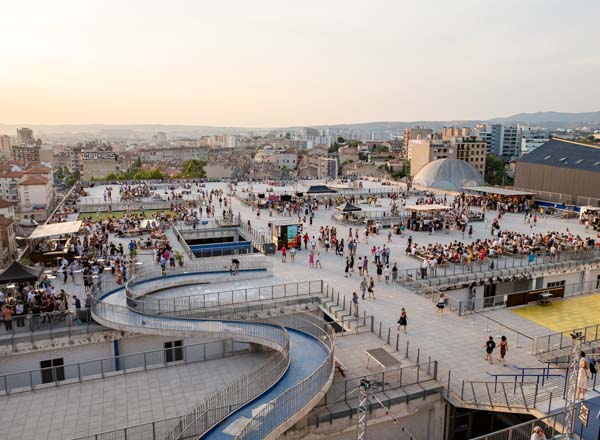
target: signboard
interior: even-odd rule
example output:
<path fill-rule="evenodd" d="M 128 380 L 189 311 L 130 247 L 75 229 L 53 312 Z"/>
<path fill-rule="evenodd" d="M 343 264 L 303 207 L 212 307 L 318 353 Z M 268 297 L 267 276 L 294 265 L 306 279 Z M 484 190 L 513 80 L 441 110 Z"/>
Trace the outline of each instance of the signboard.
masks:
<path fill-rule="evenodd" d="M 287 228 L 287 232 L 288 238 L 287 240 L 288 244 L 288 248 L 295 247 L 293 248 L 298 248 L 300 243 L 299 242 L 298 229 L 298 225 L 288 225 Z"/>
<path fill-rule="evenodd" d="M 587 427 L 588 423 L 589 413 L 589 408 L 583 403 L 581 403 L 580 406 L 579 415 L 579 419 L 583 427 Z"/>
<path fill-rule="evenodd" d="M 84 151 L 82 154 L 82 160 L 111 160 L 116 161 L 117 157 L 116 153 L 108 151 Z"/>

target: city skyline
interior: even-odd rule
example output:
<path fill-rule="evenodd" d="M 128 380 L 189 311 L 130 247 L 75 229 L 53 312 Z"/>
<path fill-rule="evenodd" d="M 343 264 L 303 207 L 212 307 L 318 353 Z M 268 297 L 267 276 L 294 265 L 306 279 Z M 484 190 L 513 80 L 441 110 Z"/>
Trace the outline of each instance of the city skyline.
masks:
<path fill-rule="evenodd" d="M 571 3 L 534 1 L 526 3 L 502 2 L 502 8 L 472 0 L 449 4 L 430 2 L 418 5 L 377 2 L 366 7 L 358 3 L 328 2 L 326 6 L 311 1 L 298 6 L 276 2 L 227 5 L 203 5 L 182 1 L 165 6 L 157 2 L 96 2 L 89 4 L 65 2 L 28 2 L 6 5 L 0 37 L 6 42 L 0 49 L 3 67 L 0 71 L 0 122 L 7 124 L 175 124 L 246 127 L 276 127 L 354 123 L 375 121 L 456 120 L 485 119 L 518 113 L 551 110 L 576 112 L 596 110 L 600 97 L 600 60 L 594 53 L 593 42 L 600 40 L 600 32 L 593 22 L 600 6 L 588 0 Z"/>

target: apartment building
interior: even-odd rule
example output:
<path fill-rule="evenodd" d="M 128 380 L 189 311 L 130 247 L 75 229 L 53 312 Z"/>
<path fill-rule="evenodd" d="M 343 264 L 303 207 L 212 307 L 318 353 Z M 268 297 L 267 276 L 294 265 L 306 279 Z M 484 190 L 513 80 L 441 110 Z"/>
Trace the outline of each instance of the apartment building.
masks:
<path fill-rule="evenodd" d="M 409 144 L 409 150 L 411 154 L 411 176 L 415 176 L 423 167 L 434 160 L 450 158 L 462 160 L 469 163 L 475 167 L 483 176 L 485 172 L 485 162 L 487 146 L 483 140 L 475 136 L 469 136 L 467 137 L 450 137 L 446 140 L 439 138 L 419 140 L 411 140 Z"/>
<path fill-rule="evenodd" d="M 19 182 L 17 186 L 19 195 L 19 204 L 20 210 L 19 215 L 21 219 L 33 218 L 40 221 L 46 220 L 52 203 L 52 182 L 50 178 L 39 175 L 25 175 Z"/>
<path fill-rule="evenodd" d="M 337 179 L 338 175 L 338 162 L 337 158 L 319 157 L 317 164 L 317 173 L 319 179 Z"/>
<path fill-rule="evenodd" d="M 481 139 L 475 136 L 466 136 L 462 137 L 450 137 L 449 139 L 454 151 L 454 158 L 470 163 L 472 165 L 484 176 L 485 172 L 485 165 L 487 149 L 486 143 Z"/>
<path fill-rule="evenodd" d="M 40 151 L 41 147 L 38 145 L 32 145 L 28 144 L 26 145 L 17 145 L 12 147 L 13 160 L 17 161 L 28 162 L 40 162 Z"/>
<path fill-rule="evenodd" d="M 176 163 L 182 163 L 191 160 L 198 160 L 209 161 L 209 148 L 204 147 L 175 147 L 177 148 L 147 149 L 139 150 L 138 155 L 142 162 L 149 163 L 167 162 Z"/>
<path fill-rule="evenodd" d="M 409 148 L 410 140 L 425 140 L 432 137 L 434 130 L 421 127 L 415 127 L 413 128 L 408 128 L 404 129 L 403 140 L 403 146 L 408 155 L 408 159 L 412 159 L 411 154 L 412 153 Z"/>
<path fill-rule="evenodd" d="M 11 140 L 10 136 L 6 135 L 0 135 L 0 159 L 7 159 L 11 158 L 12 154 L 11 145 Z"/>
<path fill-rule="evenodd" d="M 278 150 L 269 145 L 267 145 L 258 151 L 254 159 L 258 163 L 269 163 L 277 165 L 281 168 L 285 167 L 290 170 L 295 170 L 298 163 L 298 154 L 293 152 L 284 150 Z"/>

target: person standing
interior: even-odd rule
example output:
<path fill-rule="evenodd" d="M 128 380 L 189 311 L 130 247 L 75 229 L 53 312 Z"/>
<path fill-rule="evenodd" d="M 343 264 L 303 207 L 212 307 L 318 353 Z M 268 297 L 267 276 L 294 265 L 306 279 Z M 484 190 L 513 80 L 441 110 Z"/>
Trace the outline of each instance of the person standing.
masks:
<path fill-rule="evenodd" d="M 349 276 L 350 264 L 349 257 L 346 257 L 345 266 L 345 277 L 347 277 Z"/>
<path fill-rule="evenodd" d="M 295 261 L 296 248 L 293 245 L 290 250 L 290 259 L 293 264 Z"/>
<path fill-rule="evenodd" d="M 357 317 L 359 316 L 359 310 L 358 312 L 359 303 L 359 299 L 358 295 L 356 291 L 353 291 L 352 296 L 352 300 L 354 316 Z"/>
<path fill-rule="evenodd" d="M 363 275 L 367 276 L 369 275 L 368 268 L 368 258 L 365 256 L 363 259 Z"/>
<path fill-rule="evenodd" d="M 505 357 L 508 350 L 508 344 L 506 336 L 501 336 L 501 340 L 499 344 L 500 354 L 500 356 L 498 360 L 502 362 L 504 366 L 506 366 L 506 362 Z"/>
<path fill-rule="evenodd" d="M 547 438 L 541 426 L 535 426 L 533 430 L 533 432 L 530 438 L 530 440 L 547 440 Z"/>
<path fill-rule="evenodd" d="M 494 349 L 495 349 L 496 345 L 493 339 L 493 336 L 489 336 L 489 339 L 484 343 L 483 348 L 485 348 L 485 351 L 486 355 L 484 359 L 488 361 L 491 364 L 493 364 L 492 354 Z"/>
<path fill-rule="evenodd" d="M 285 245 L 284 244 L 281 248 L 281 252 L 282 262 L 285 263 L 287 258 L 287 250 Z"/>
<path fill-rule="evenodd" d="M 391 274 L 391 270 L 389 267 L 389 265 L 387 265 L 383 272 L 384 278 L 386 284 L 389 284 Z"/>
<path fill-rule="evenodd" d="M 421 278 L 423 279 L 427 279 L 427 274 L 429 266 L 429 263 L 427 258 L 424 258 L 423 261 L 421 268 Z"/>
<path fill-rule="evenodd" d="M 398 270 L 397 263 L 395 262 L 391 270 L 392 280 L 393 283 L 396 283 L 398 278 Z"/>
<path fill-rule="evenodd" d="M 376 273 L 378 282 L 382 281 L 381 280 L 381 276 L 383 275 L 383 265 L 380 260 L 376 264 Z"/>
<path fill-rule="evenodd" d="M 402 307 L 401 312 L 399 318 L 397 322 L 398 324 L 398 328 L 396 329 L 400 330 L 402 327 L 405 334 L 407 333 L 407 315 L 404 307 L 403 309 Z"/>
<path fill-rule="evenodd" d="M 588 362 L 585 359 L 585 352 L 582 351 L 580 354 L 579 367 L 577 382 L 577 398 L 582 401 L 585 400 L 585 395 L 587 391 L 588 382 L 590 377 L 590 370 Z"/>

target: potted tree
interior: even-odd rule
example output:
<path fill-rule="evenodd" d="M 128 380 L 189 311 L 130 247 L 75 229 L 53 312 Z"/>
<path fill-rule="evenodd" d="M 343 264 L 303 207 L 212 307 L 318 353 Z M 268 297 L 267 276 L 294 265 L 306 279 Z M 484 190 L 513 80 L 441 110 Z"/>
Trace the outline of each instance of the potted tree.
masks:
<path fill-rule="evenodd" d="M 178 263 L 179 266 L 183 266 L 184 262 L 184 256 L 180 251 L 176 251 L 175 254 L 175 258 Z"/>

